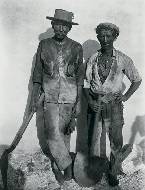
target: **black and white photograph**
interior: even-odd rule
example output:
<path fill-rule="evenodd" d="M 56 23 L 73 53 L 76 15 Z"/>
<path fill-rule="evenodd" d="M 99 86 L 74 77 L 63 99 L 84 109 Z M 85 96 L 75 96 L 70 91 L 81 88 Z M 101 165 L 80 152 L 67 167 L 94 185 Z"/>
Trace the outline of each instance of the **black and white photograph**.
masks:
<path fill-rule="evenodd" d="M 0 0 L 0 9 L 0 95 L 0 190 L 145 190 L 145 82 L 145 4 L 145 0 L 40 0 Z"/>

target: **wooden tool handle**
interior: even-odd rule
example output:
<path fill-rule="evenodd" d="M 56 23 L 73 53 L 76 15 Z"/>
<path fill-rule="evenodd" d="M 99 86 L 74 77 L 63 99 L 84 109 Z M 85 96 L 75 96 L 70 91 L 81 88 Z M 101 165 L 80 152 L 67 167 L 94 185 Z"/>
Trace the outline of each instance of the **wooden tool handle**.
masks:
<path fill-rule="evenodd" d="M 33 110 L 28 117 L 28 118 L 25 119 L 21 126 L 16 134 L 16 135 L 9 148 L 8 147 L 8 152 L 12 152 L 18 144 L 20 141 L 27 127 L 33 116 L 35 112 Z M 44 97 L 44 92 L 40 97 L 38 103 L 38 105 L 43 101 Z"/>

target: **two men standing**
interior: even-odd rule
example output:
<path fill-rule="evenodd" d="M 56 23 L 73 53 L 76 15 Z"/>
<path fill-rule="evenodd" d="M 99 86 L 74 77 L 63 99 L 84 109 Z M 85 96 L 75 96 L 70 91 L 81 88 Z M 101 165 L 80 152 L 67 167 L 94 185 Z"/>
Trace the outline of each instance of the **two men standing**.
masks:
<path fill-rule="evenodd" d="M 81 92 L 84 79 L 85 77 L 84 91 L 88 101 L 89 146 L 91 156 L 95 155 L 99 156 L 101 155 L 96 154 L 95 145 L 91 143 L 95 132 L 91 129 L 97 128 L 94 142 L 98 144 L 102 129 L 102 123 L 104 123 L 108 131 L 111 149 L 110 162 L 110 168 L 112 168 L 115 161 L 115 153 L 120 151 L 123 145 L 122 128 L 124 123 L 123 118 L 123 102 L 127 101 L 130 97 L 137 89 L 141 83 L 141 79 L 131 59 L 127 56 L 114 48 L 113 44 L 119 34 L 119 30 L 117 26 L 109 23 L 103 23 L 98 25 L 96 29 L 97 37 L 102 48 L 88 60 L 86 71 L 86 76 L 84 77 L 83 60 L 83 53 L 82 46 L 78 43 L 68 38 L 67 35 L 71 29 L 72 25 L 77 25 L 77 23 L 72 22 L 73 14 L 64 10 L 56 9 L 54 17 L 46 17 L 51 20 L 51 24 L 55 34 L 54 37 L 41 41 L 37 50 L 36 63 L 33 75 L 33 84 L 34 84 L 32 96 L 32 109 L 36 111 L 38 99 L 42 91 L 45 94 L 44 103 L 45 138 L 46 138 L 48 150 L 42 150 L 45 154 L 49 149 L 49 156 L 51 160 L 54 173 L 57 179 L 59 171 L 64 171 L 64 176 L 62 173 L 62 181 L 72 179 L 72 160 L 69 153 L 70 139 L 70 134 L 75 124 L 75 119 L 79 113 Z M 131 82 L 131 86 L 123 96 L 122 91 L 122 84 L 124 74 L 128 77 Z M 118 185 L 117 176 L 113 176 L 114 184 L 109 181 L 110 185 Z M 97 123 L 95 122 L 96 118 L 97 113 Z M 83 125 L 82 127 L 82 136 L 83 134 Z"/>

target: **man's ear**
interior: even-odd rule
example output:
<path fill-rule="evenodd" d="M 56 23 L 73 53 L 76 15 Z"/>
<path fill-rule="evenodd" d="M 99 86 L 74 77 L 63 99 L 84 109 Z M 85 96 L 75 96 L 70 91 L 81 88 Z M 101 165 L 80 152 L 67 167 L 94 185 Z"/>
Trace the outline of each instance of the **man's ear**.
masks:
<path fill-rule="evenodd" d="M 97 38 L 99 42 L 99 35 L 97 33 Z"/>
<path fill-rule="evenodd" d="M 51 25 L 54 30 L 54 23 L 55 22 L 51 21 Z"/>
<path fill-rule="evenodd" d="M 72 28 L 72 25 L 68 25 L 69 27 L 69 32 Z"/>
<path fill-rule="evenodd" d="M 114 37 L 114 40 L 115 42 L 118 36 L 116 33 L 112 33 Z"/>
<path fill-rule="evenodd" d="M 117 37 L 118 36 L 115 36 L 113 41 L 116 41 Z"/>

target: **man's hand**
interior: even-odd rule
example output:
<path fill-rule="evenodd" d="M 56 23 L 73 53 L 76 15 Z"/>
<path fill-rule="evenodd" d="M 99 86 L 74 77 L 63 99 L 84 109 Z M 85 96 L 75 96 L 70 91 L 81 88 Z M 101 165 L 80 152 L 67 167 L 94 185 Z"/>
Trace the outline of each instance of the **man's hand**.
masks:
<path fill-rule="evenodd" d="M 76 118 L 72 118 L 67 126 L 65 127 L 64 132 L 65 135 L 70 135 L 74 130 L 75 132 L 75 128 L 77 123 Z"/>
<path fill-rule="evenodd" d="M 122 102 L 128 101 L 127 100 L 126 96 L 121 93 L 116 93 L 115 95 L 114 93 L 115 99 L 116 104 L 117 103 Z"/>
<path fill-rule="evenodd" d="M 32 97 L 31 110 L 32 112 L 36 112 L 38 107 L 38 97 Z"/>
<path fill-rule="evenodd" d="M 96 112 L 100 109 L 102 109 L 102 105 L 97 102 L 96 100 L 90 99 L 88 103 L 91 109 L 95 112 Z"/>

